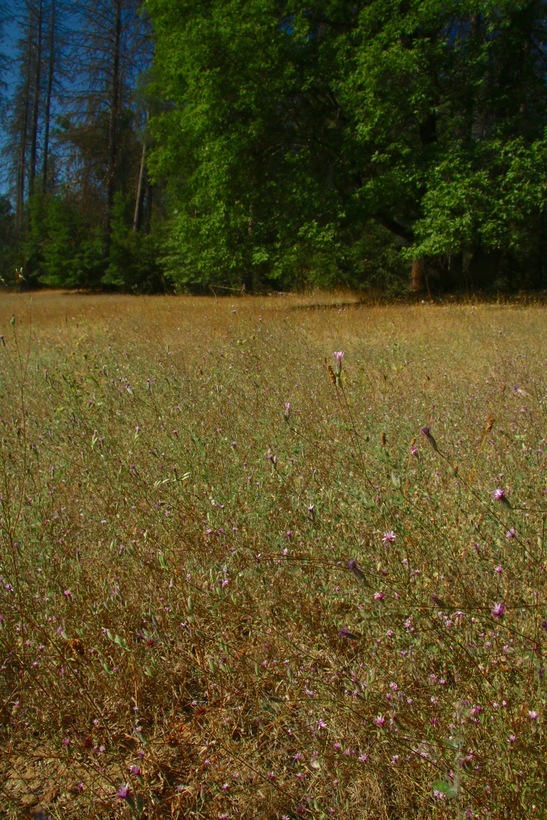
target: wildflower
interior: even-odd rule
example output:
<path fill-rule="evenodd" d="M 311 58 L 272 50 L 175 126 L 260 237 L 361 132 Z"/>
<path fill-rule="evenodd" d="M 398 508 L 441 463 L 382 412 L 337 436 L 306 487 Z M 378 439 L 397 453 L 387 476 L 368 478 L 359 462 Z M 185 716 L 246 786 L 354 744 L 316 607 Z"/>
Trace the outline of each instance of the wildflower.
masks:
<path fill-rule="evenodd" d="M 376 592 L 374 595 L 374 600 L 379 601 L 381 601 L 385 598 L 384 593 L 380 592 Z"/>
<path fill-rule="evenodd" d="M 426 426 L 421 429 L 422 434 L 424 435 L 434 450 L 434 451 L 438 452 L 438 448 L 435 440 L 433 436 L 430 431 L 430 428 Z"/>
<path fill-rule="evenodd" d="M 384 716 L 382 715 L 378 715 L 374 721 L 377 726 L 381 728 L 385 725 L 386 720 Z"/>
<path fill-rule="evenodd" d="M 315 516 L 315 509 L 313 504 L 310 504 L 307 509 L 308 509 L 308 513 L 311 520 L 314 520 Z"/>
<path fill-rule="evenodd" d="M 502 503 L 509 507 L 511 506 L 506 496 L 506 491 L 502 488 L 497 487 L 492 495 L 493 499 Z"/>
<path fill-rule="evenodd" d="M 529 710 L 528 713 L 529 718 L 533 721 L 537 721 L 538 717 L 539 719 L 539 714 L 538 712 L 534 710 Z"/>
<path fill-rule="evenodd" d="M 128 798 L 130 794 L 131 790 L 130 785 L 128 784 L 122 784 L 119 788 L 117 793 L 117 797 L 122 800 L 124 800 Z"/>
<path fill-rule="evenodd" d="M 504 614 L 506 610 L 506 608 L 503 602 L 499 602 L 493 607 L 492 612 L 493 617 L 499 618 L 503 617 Z"/>
<path fill-rule="evenodd" d="M 356 559 L 350 559 L 346 564 L 346 568 L 350 569 L 353 573 L 359 580 L 366 581 L 365 576 L 361 569 L 358 567 Z"/>
<path fill-rule="evenodd" d="M 368 761 L 369 757 L 370 756 L 366 753 L 365 753 L 358 757 L 359 762 L 365 763 Z"/>
<path fill-rule="evenodd" d="M 356 640 L 360 637 L 356 634 L 351 632 L 350 631 L 347 627 L 342 627 L 339 631 L 339 636 L 342 638 L 347 638 L 351 640 Z"/>
<path fill-rule="evenodd" d="M 387 544 L 388 543 L 394 543 L 396 539 L 396 535 L 395 535 L 394 531 L 390 530 L 385 532 L 382 538 L 382 541 Z"/>
<path fill-rule="evenodd" d="M 344 356 L 344 352 L 342 351 L 338 351 L 333 354 L 335 358 L 336 362 L 336 376 L 340 376 L 342 368 L 342 360 Z"/>
<path fill-rule="evenodd" d="M 320 719 L 317 724 L 317 727 L 319 730 L 327 728 L 327 724 L 321 719 Z"/>
<path fill-rule="evenodd" d="M 509 540 L 514 539 L 516 536 L 516 532 L 514 528 L 510 528 L 506 533 L 506 538 Z"/>
<path fill-rule="evenodd" d="M 290 409 L 291 406 L 289 402 L 286 402 L 284 406 L 284 411 L 283 415 L 286 421 L 289 421 Z"/>
<path fill-rule="evenodd" d="M 136 765 L 131 765 L 129 769 L 130 774 L 133 776 L 138 776 L 141 774 L 141 770 L 140 766 Z"/>

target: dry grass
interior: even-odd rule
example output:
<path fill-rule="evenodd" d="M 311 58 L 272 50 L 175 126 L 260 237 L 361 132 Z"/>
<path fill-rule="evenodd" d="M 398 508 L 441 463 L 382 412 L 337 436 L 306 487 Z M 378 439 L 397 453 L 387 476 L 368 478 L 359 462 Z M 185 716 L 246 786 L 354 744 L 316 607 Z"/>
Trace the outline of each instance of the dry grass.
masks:
<path fill-rule="evenodd" d="M 47 294 L 0 296 L 0 431 L 0 577 L 1 816 L 16 818 L 41 812 L 47 817 L 340 818 L 544 817 L 546 771 L 544 658 L 547 615 L 545 595 L 546 311 L 541 307 L 463 305 L 390 307 L 353 305 L 345 294 L 316 298 L 291 296 L 220 300 L 178 297 L 140 298 Z M 339 379 L 333 351 L 345 351 Z"/>

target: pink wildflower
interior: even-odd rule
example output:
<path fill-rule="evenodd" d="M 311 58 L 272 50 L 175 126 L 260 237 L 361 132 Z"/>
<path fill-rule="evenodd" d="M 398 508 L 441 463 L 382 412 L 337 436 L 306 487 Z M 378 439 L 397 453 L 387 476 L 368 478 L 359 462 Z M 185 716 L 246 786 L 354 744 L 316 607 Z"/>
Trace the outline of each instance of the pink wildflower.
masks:
<path fill-rule="evenodd" d="M 503 617 L 504 614 L 506 610 L 506 608 L 503 602 L 499 602 L 493 607 L 492 612 L 493 617 L 499 618 Z"/>

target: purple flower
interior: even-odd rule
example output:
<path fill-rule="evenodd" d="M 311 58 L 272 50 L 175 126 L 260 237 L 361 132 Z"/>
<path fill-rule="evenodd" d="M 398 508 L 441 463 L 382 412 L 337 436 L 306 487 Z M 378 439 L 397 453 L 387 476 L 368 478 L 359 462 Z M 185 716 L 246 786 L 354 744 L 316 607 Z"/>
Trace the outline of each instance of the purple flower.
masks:
<path fill-rule="evenodd" d="M 394 543 L 396 539 L 396 536 L 393 530 L 390 530 L 385 532 L 381 540 L 385 543 Z"/>
<path fill-rule="evenodd" d="M 131 789 L 129 784 L 122 784 L 119 788 L 117 794 L 118 798 L 124 800 L 128 798 L 130 794 L 131 790 Z"/>
<path fill-rule="evenodd" d="M 342 638 L 347 638 L 351 640 L 358 640 L 359 636 L 349 630 L 348 627 L 342 627 L 339 631 L 339 636 Z"/>
<path fill-rule="evenodd" d="M 426 426 L 426 427 L 421 428 L 421 432 L 426 438 L 434 450 L 434 451 L 438 452 L 438 448 L 435 440 L 433 436 L 430 431 L 430 428 Z"/>
<path fill-rule="evenodd" d="M 140 766 L 136 765 L 131 765 L 129 769 L 130 774 L 133 776 L 138 776 L 141 774 L 141 770 Z"/>
<path fill-rule="evenodd" d="M 538 712 L 534 710 L 530 710 L 529 712 L 528 710 L 528 715 L 531 720 L 535 721 L 539 718 L 539 714 Z"/>
<path fill-rule="evenodd" d="M 378 715 L 374 721 L 377 726 L 381 728 L 385 725 L 386 720 L 384 716 L 382 715 Z"/>
<path fill-rule="evenodd" d="M 503 602 L 499 602 L 493 607 L 492 612 L 493 617 L 499 618 L 503 617 L 504 614 L 506 610 L 506 608 Z"/>
<path fill-rule="evenodd" d="M 286 402 L 284 406 L 284 413 L 283 413 L 285 420 L 289 420 L 290 410 L 291 406 L 289 402 Z"/>
<path fill-rule="evenodd" d="M 506 538 L 509 540 L 514 539 L 516 536 L 516 532 L 514 528 L 510 528 L 506 533 Z"/>
<path fill-rule="evenodd" d="M 346 567 L 351 570 L 356 577 L 357 578 L 362 581 L 366 581 L 365 576 L 361 569 L 358 567 L 356 559 L 352 559 L 347 562 Z"/>
<path fill-rule="evenodd" d="M 383 592 L 376 592 L 374 595 L 374 600 L 378 601 L 382 601 L 384 598 L 385 597 Z"/>
<path fill-rule="evenodd" d="M 342 368 L 342 360 L 344 356 L 344 352 L 342 351 L 338 351 L 333 353 L 334 356 L 336 361 L 337 375 L 340 375 Z"/>
<path fill-rule="evenodd" d="M 497 487 L 492 495 L 493 499 L 502 503 L 509 507 L 511 506 L 506 496 L 506 491 L 502 488 Z"/>

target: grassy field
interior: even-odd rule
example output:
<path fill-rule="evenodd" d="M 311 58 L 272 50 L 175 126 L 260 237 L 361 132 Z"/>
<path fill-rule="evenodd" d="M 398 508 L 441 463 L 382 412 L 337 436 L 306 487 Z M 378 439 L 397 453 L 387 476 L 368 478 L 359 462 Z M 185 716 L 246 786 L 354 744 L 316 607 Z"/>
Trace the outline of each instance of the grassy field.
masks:
<path fill-rule="evenodd" d="M 547 310 L 542 306 L 361 306 L 343 296 L 250 298 L 120 297 L 47 294 L 0 294 L 0 710 L 0 817 L 174 818 L 545 818 L 547 773 L 544 658 L 547 629 L 545 525 L 546 511 Z"/>

